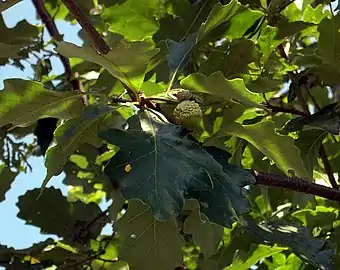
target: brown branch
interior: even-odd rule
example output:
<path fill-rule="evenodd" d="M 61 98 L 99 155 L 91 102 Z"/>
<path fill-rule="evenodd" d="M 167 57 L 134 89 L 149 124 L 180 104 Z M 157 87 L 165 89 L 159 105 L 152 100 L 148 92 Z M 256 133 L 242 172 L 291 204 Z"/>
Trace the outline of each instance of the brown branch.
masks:
<path fill-rule="evenodd" d="M 77 21 L 82 27 L 88 35 L 93 45 L 99 53 L 104 54 L 106 54 L 111 50 L 109 46 L 100 34 L 89 20 L 86 15 L 79 7 L 75 0 L 61 0 L 64 4 L 73 15 Z M 132 101 L 134 102 L 138 101 L 138 97 L 132 89 L 122 82 L 121 81 L 122 84 L 125 88 Z"/>
<path fill-rule="evenodd" d="M 33 3 L 37 12 L 37 13 L 45 25 L 51 37 L 56 41 L 62 41 L 62 36 L 59 32 L 53 19 L 46 9 L 44 5 L 43 0 L 32 0 Z M 83 86 L 81 81 L 77 79 L 77 74 L 73 74 L 71 69 L 70 62 L 68 58 L 60 54 L 58 54 L 59 57 L 63 65 L 67 79 L 70 83 L 75 91 L 79 91 L 79 92 L 83 93 Z M 84 105 L 87 105 L 87 99 L 85 95 L 82 96 L 82 101 Z"/>
<path fill-rule="evenodd" d="M 110 47 L 108 45 L 89 20 L 88 19 L 86 15 L 79 7 L 75 0 L 61 0 L 64 4 L 73 15 L 78 22 L 86 32 L 91 40 L 95 48 L 102 54 L 106 54 L 110 51 Z"/>
<path fill-rule="evenodd" d="M 340 190 L 336 189 L 313 183 L 303 179 L 296 177 L 289 177 L 281 175 L 264 173 L 252 171 L 252 173 L 256 180 L 256 185 L 260 185 L 276 187 L 284 188 L 296 191 L 314 195 L 325 198 L 331 200 L 340 202 Z"/>
<path fill-rule="evenodd" d="M 305 117 L 309 115 L 305 113 L 305 112 L 297 110 L 293 108 L 286 108 L 278 106 L 273 105 L 267 102 L 266 107 L 267 108 L 274 112 L 281 112 L 293 114 L 303 116 Z"/>
<path fill-rule="evenodd" d="M 62 37 L 59 32 L 54 21 L 51 16 L 46 9 L 44 5 L 43 0 L 32 0 L 33 3 L 39 16 L 45 25 L 48 31 L 48 32 L 53 39 L 57 41 L 62 41 Z M 72 77 L 72 73 L 70 64 L 69 59 L 59 54 L 58 54 L 61 61 L 64 67 L 68 80 L 70 81 Z"/>
<path fill-rule="evenodd" d="M 338 185 L 334 177 L 333 171 L 331 165 L 329 161 L 323 144 L 321 144 L 319 148 L 319 154 L 323 163 L 324 167 L 324 168 L 329 179 L 330 183 L 334 189 L 339 189 Z"/>

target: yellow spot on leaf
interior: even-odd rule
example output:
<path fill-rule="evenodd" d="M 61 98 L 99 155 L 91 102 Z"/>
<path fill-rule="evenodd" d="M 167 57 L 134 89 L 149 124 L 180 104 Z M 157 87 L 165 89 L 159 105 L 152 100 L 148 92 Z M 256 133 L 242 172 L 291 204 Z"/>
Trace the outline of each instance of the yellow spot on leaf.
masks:
<path fill-rule="evenodd" d="M 129 173 L 131 171 L 132 167 L 130 164 L 127 164 L 124 169 L 125 171 L 125 172 Z"/>

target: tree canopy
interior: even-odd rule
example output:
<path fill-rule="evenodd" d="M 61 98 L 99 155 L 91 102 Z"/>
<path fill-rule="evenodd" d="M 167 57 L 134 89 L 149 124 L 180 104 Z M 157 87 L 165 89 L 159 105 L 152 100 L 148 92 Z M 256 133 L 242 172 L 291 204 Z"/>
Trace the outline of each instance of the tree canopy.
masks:
<path fill-rule="evenodd" d="M 0 96 L 0 203 L 6 200 L 6 194 L 19 173 L 28 173 L 35 169 L 30 164 L 30 156 L 44 156 L 47 172 L 39 188 L 29 190 L 18 198 L 18 218 L 48 234 L 58 236 L 20 250 L 0 244 L 0 265 L 8 269 L 72 269 L 149 270 L 198 269 L 202 270 L 241 269 L 323 269 L 340 269 L 340 218 L 339 214 L 340 130 L 340 18 L 338 1 L 324 0 L 145 0 L 141 1 L 131 0 L 32 0 L 41 24 L 35 26 L 24 20 L 9 29 L 0 15 L 0 66 L 25 69 L 24 63 L 29 63 L 34 72 L 34 78 L 6 78 Z M 80 25 L 81 46 L 66 42 L 56 24 L 58 19 Z M 65 176 L 62 183 L 68 186 L 67 197 L 57 188 L 46 185 L 62 172 Z M 53 75 L 51 57 L 59 57 L 64 69 L 63 74 Z M 20 4 L 20 0 L 0 1 L 1 12 Z M 108 209 L 100 209 L 101 201 L 109 202 Z M 45 32 L 49 32 L 49 40 L 43 38 Z M 109 225 L 113 231 L 102 230 Z M 34 137 L 33 142 L 27 140 L 27 136 Z"/>

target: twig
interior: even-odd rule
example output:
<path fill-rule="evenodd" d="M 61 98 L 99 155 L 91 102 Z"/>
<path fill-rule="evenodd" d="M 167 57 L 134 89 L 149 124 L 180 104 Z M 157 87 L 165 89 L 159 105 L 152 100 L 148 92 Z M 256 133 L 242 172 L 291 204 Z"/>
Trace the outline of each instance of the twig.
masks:
<path fill-rule="evenodd" d="M 43 0 L 32 0 L 33 3 L 39 16 L 45 25 L 51 37 L 56 41 L 62 41 L 62 37 L 59 32 L 53 19 L 46 9 L 44 5 Z M 60 54 L 58 54 L 61 61 L 64 67 L 66 76 L 67 76 L 67 80 L 71 83 L 72 87 L 75 91 L 78 91 L 83 92 L 83 86 L 80 80 L 78 80 L 74 74 L 72 72 L 69 60 L 68 58 L 63 56 Z M 82 95 L 82 101 L 84 105 L 87 105 L 87 100 L 86 96 Z"/>
<path fill-rule="evenodd" d="M 62 41 L 62 36 L 60 35 L 58 30 L 52 18 L 46 9 L 44 5 L 43 0 L 32 0 L 33 3 L 39 16 L 44 23 L 51 37 L 52 37 L 57 41 Z M 70 65 L 69 59 L 59 54 L 59 56 L 63 64 L 68 80 L 70 80 L 72 76 L 72 73 Z"/>
<path fill-rule="evenodd" d="M 334 189 L 339 189 L 338 185 L 334 177 L 333 171 L 331 165 L 329 161 L 323 144 L 321 144 L 319 148 L 319 154 L 323 163 L 324 167 L 324 168 L 329 179 L 330 183 Z"/>
<path fill-rule="evenodd" d="M 264 173 L 252 171 L 252 173 L 256 180 L 256 184 L 259 185 L 278 187 L 284 188 L 308 194 L 311 194 L 331 200 L 340 202 L 340 190 L 336 189 L 313 183 L 303 179 L 296 177 L 289 177 L 281 175 Z"/>
<path fill-rule="evenodd" d="M 303 116 L 305 117 L 309 115 L 304 112 L 300 111 L 293 108 L 286 108 L 278 106 L 273 105 L 267 102 L 266 107 L 274 112 L 281 112 L 293 114 Z"/>
<path fill-rule="evenodd" d="M 98 221 L 105 216 L 106 218 L 107 216 L 108 210 L 106 210 L 102 212 L 86 224 L 87 225 L 83 227 L 80 233 L 80 234 L 87 231 Z"/>
<path fill-rule="evenodd" d="M 332 168 L 327 156 L 325 149 L 322 143 L 321 144 L 318 151 L 324 166 L 327 175 L 330 183 L 333 188 L 334 189 L 339 190 L 339 188 L 334 176 Z M 311 114 L 310 113 L 308 106 L 306 102 L 303 98 L 300 92 L 298 90 L 297 95 L 297 97 L 304 111 L 304 112 L 307 116 Z M 278 48 L 281 56 L 288 60 L 289 60 L 288 57 L 285 52 L 282 44 L 280 44 Z M 315 99 L 313 97 L 312 101 L 313 101 L 316 108 L 320 108 Z M 310 93 L 307 88 L 308 95 L 311 96 L 311 93 Z"/>
<path fill-rule="evenodd" d="M 88 19 L 84 12 L 80 9 L 76 1 L 72 0 L 61 0 L 64 4 L 73 15 L 78 22 L 86 32 L 91 40 L 96 49 L 102 54 L 106 54 L 110 51 L 110 47 L 108 45 L 89 20 Z"/>
<path fill-rule="evenodd" d="M 61 0 L 64 4 L 73 15 L 78 22 L 86 32 L 88 35 L 93 45 L 99 53 L 103 54 L 107 54 L 110 50 L 109 46 L 102 37 L 89 20 L 86 15 L 79 7 L 75 0 Z M 135 91 L 122 82 L 121 81 L 122 84 L 125 88 L 132 101 L 134 102 L 138 101 L 138 97 L 135 93 Z"/>
<path fill-rule="evenodd" d="M 334 176 L 332 168 L 327 156 L 325 149 L 323 144 L 321 144 L 319 148 L 319 154 L 324 166 L 326 173 L 333 188 L 337 189 L 339 188 Z M 314 97 L 310 92 L 309 89 L 306 89 L 309 96 L 317 110 L 320 111 L 321 108 L 317 102 Z"/>

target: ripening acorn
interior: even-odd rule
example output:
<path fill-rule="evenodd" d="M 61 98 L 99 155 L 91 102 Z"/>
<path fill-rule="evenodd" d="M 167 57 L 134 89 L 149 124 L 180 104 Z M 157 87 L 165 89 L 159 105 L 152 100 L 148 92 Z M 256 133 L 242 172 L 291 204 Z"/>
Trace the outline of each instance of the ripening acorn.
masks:
<path fill-rule="evenodd" d="M 173 117 L 177 124 L 184 124 L 190 126 L 188 127 L 193 127 L 197 126 L 198 123 L 202 116 L 202 110 L 199 104 L 194 101 L 189 100 L 185 100 L 185 101 L 180 102 L 176 107 L 173 112 Z"/>

